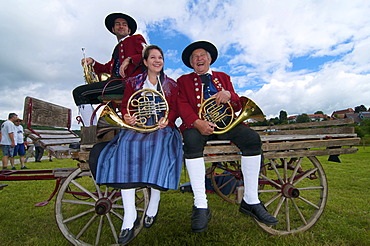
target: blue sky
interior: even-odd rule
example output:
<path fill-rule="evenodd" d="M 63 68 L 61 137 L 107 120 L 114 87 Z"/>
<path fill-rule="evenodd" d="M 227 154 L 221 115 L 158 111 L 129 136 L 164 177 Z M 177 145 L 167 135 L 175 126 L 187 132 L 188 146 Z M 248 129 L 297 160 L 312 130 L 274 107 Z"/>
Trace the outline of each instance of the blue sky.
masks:
<path fill-rule="evenodd" d="M 329 115 L 334 111 L 363 105 L 370 108 L 370 14 L 370 1 L 366 0 L 305 0 L 263 0 L 259 1 L 247 0 L 200 0 L 196 1 L 178 0 L 116 0 L 106 1 L 82 0 L 78 1 L 68 0 L 16 0 L 10 1 L 0 0 L 2 4 L 0 19 L 0 72 L 2 95 L 0 99 L 0 118 L 4 120 L 9 112 L 23 113 L 23 104 L 25 96 L 31 96 L 57 104 L 72 108 L 74 118 L 78 113 L 71 95 L 73 88 L 84 83 L 82 69 L 80 62 L 82 55 L 81 48 L 86 47 L 86 54 L 101 62 L 107 62 L 117 41 L 104 27 L 104 18 L 111 12 L 124 12 L 134 17 L 138 25 L 137 33 L 142 34 L 149 43 L 159 45 L 165 52 L 165 72 L 174 79 L 192 71 L 182 64 L 181 57 L 182 50 L 193 41 L 206 40 L 215 44 L 220 55 L 211 68 L 231 74 L 235 90 L 241 95 L 249 97 L 260 106 L 268 118 L 278 116 L 281 109 L 292 115 L 306 113 L 310 114 L 320 110 Z M 73 127 L 78 128 L 77 123 L 73 121 Z"/>

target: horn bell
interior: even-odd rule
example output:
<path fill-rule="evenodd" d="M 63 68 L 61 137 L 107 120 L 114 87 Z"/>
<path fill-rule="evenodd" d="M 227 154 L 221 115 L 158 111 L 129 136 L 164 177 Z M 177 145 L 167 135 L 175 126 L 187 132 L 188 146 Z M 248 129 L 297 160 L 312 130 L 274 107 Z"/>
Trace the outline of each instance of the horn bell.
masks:
<path fill-rule="evenodd" d="M 130 125 L 125 122 L 113 109 L 108 106 L 109 102 L 105 105 L 100 115 L 103 118 L 111 125 L 132 130 L 143 133 L 147 133 L 155 131 L 159 129 L 159 125 L 160 115 L 163 115 L 164 120 L 167 120 L 169 112 L 169 107 L 167 102 L 164 96 L 160 93 L 154 90 L 148 89 L 143 89 L 134 93 L 129 99 L 127 105 L 127 111 L 130 116 L 135 116 L 137 120 L 135 125 Z M 159 97 L 159 101 L 155 101 L 155 97 Z"/>
<path fill-rule="evenodd" d="M 242 96 L 240 99 L 242 107 L 242 108 L 237 118 L 232 117 L 230 123 L 228 124 L 223 128 L 216 128 L 213 133 L 216 134 L 222 134 L 227 132 L 239 124 L 243 122 L 248 119 L 254 119 L 258 121 L 262 121 L 266 118 L 265 117 L 262 111 L 256 103 L 250 99 L 246 97 Z M 201 115 L 201 111 L 208 111 L 207 112 L 207 114 L 212 114 L 207 110 L 206 110 L 202 107 L 206 106 L 210 103 L 206 102 L 210 99 L 207 99 L 202 105 L 200 109 L 199 114 L 200 118 L 206 120 L 210 121 L 216 124 L 213 120 L 209 120 L 208 118 L 203 115 Z M 226 107 L 231 107 L 230 103 L 228 103 Z M 231 115 L 225 115 L 225 117 L 229 117 Z M 220 119 L 216 120 L 220 122 Z"/>

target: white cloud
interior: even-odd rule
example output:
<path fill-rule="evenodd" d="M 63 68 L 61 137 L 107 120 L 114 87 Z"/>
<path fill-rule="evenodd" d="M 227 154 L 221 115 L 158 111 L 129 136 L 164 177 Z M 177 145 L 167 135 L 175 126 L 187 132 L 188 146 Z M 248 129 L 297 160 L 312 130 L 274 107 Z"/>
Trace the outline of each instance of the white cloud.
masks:
<path fill-rule="evenodd" d="M 205 0 L 191 1 L 153 0 L 137 1 L 131 0 L 93 1 L 51 0 L 46 2 L 39 0 L 30 1 L 22 0 L 14 0 L 2 5 L 2 13 L 0 17 L 0 46 L 1 52 L 0 65 L 1 89 L 5 92 L 0 100 L 0 118 L 5 119 L 8 113 L 13 111 L 22 114 L 24 97 L 29 95 L 72 108 L 76 117 L 77 111 L 71 95 L 73 88 L 84 83 L 82 69 L 80 63 L 82 56 L 81 48 L 85 46 L 87 54 L 102 62 L 108 61 L 116 41 L 115 37 L 107 32 L 103 23 L 105 16 L 112 12 L 124 12 L 134 17 L 138 23 L 138 31 L 150 42 L 149 30 L 154 25 L 159 25 L 164 38 L 176 38 L 173 33 L 178 33 L 192 40 L 208 40 L 214 43 L 219 49 L 220 58 L 228 58 L 228 63 L 217 65 L 220 70 L 231 73 L 236 87 L 241 94 L 247 95 L 257 102 L 268 115 L 278 115 L 280 110 L 286 110 L 288 114 L 311 113 L 320 109 L 329 114 L 334 110 L 363 105 L 370 108 L 369 90 L 370 56 L 370 2 L 366 0 L 343 1 L 339 0 L 308 1 L 290 0 L 275 1 L 271 0 L 257 1 L 247 0 Z M 318 57 L 338 55 L 342 58 L 325 63 L 318 71 L 306 70 L 291 72 L 292 58 L 303 56 Z M 183 47 L 173 51 L 162 47 L 166 54 L 166 71 L 170 77 L 176 78 L 189 71 L 170 65 L 170 61 L 179 61 Z M 231 56 L 229 50 L 238 51 L 237 55 Z"/>

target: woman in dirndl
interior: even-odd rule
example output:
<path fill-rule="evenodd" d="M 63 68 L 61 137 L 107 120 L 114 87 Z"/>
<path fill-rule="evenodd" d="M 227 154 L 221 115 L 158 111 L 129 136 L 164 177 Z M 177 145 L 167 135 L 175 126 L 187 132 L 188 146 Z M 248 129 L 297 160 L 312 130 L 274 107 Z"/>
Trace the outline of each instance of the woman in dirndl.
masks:
<path fill-rule="evenodd" d="M 162 116 L 158 123 L 160 129 L 149 133 L 143 133 L 128 129 L 123 129 L 105 146 L 100 155 L 98 161 L 96 175 L 96 182 L 121 189 L 124 211 L 124 217 L 123 222 L 119 236 L 119 243 L 124 243 L 130 241 L 134 235 L 134 228 L 139 220 L 136 210 L 135 203 L 135 188 L 142 187 L 151 187 L 151 196 L 148 208 L 145 215 L 144 222 L 144 226 L 148 228 L 154 223 L 158 210 L 161 190 L 178 189 L 182 165 L 182 140 L 179 132 L 175 125 L 175 121 L 178 116 L 177 107 L 177 102 L 178 88 L 176 82 L 172 79 L 166 76 L 163 71 L 164 63 L 163 51 L 158 46 L 150 45 L 143 50 L 143 62 L 146 67 L 146 71 L 138 76 L 127 79 L 122 102 L 122 113 L 125 123 L 134 126 L 137 120 L 135 116 L 130 116 L 127 111 L 127 106 L 129 98 L 137 91 L 143 89 L 152 89 L 157 91 L 165 97 L 169 107 L 169 111 L 167 121 Z"/>

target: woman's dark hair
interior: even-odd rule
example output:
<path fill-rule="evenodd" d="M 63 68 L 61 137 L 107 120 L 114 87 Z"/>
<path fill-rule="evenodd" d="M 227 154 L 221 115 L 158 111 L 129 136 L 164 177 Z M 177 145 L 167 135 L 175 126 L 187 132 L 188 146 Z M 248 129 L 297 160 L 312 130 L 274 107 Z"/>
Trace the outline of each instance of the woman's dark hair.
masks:
<path fill-rule="evenodd" d="M 161 54 L 163 58 L 164 61 L 164 54 L 162 50 L 159 46 L 155 45 L 149 45 L 145 47 L 143 51 L 143 60 L 148 60 L 149 55 L 150 51 L 155 49 L 159 51 Z M 160 78 L 162 84 L 164 77 L 164 69 L 163 67 L 160 73 Z M 143 65 L 145 68 L 146 71 L 147 69 L 147 68 L 143 63 Z"/>
<path fill-rule="evenodd" d="M 160 51 L 161 54 L 164 60 L 164 55 L 162 50 L 159 46 L 155 45 L 149 45 L 145 47 L 143 51 L 143 59 L 146 60 L 148 59 L 150 51 L 154 49 L 158 49 L 156 50 Z"/>

